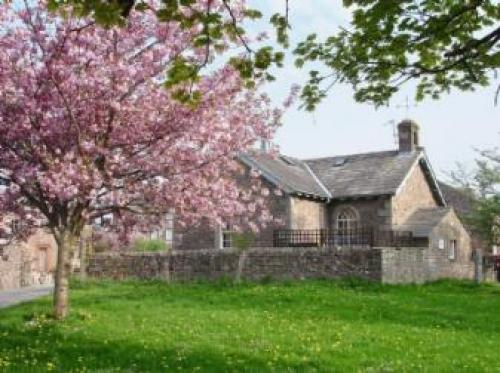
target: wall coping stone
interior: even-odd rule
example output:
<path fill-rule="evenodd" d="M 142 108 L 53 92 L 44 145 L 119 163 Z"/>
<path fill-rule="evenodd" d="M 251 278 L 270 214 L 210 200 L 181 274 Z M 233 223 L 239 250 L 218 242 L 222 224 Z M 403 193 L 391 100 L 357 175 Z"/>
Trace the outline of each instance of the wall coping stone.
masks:
<path fill-rule="evenodd" d="M 312 252 L 317 253 L 348 252 L 367 252 L 380 250 L 387 248 L 377 247 L 372 247 L 360 246 L 358 247 L 268 247 L 250 248 L 243 251 L 235 248 L 219 249 L 207 249 L 185 250 L 175 250 L 164 252 L 141 252 L 135 251 L 113 252 L 96 253 L 93 256 L 97 258 L 102 257 L 122 257 L 126 256 L 133 257 L 165 257 L 191 255 L 231 255 L 244 253 L 251 254 L 253 253 L 258 254 L 262 253 L 269 254 L 275 253 L 278 254 L 291 254 Z"/>
<path fill-rule="evenodd" d="M 420 250 L 422 251 L 426 249 L 425 247 L 369 247 L 362 246 L 356 247 L 340 247 L 268 247 L 250 248 L 244 251 L 232 248 L 222 249 L 212 249 L 182 250 L 176 250 L 161 252 L 143 252 L 133 251 L 96 253 L 93 257 L 121 257 L 125 256 L 134 257 L 164 257 L 192 255 L 230 255 L 245 253 L 250 254 L 254 253 L 257 254 L 263 253 L 268 254 L 276 253 L 277 254 L 286 254 L 288 253 L 295 254 L 299 252 L 304 253 L 310 252 L 319 253 L 346 252 L 365 252 L 385 250 L 398 250 L 405 249 Z"/>

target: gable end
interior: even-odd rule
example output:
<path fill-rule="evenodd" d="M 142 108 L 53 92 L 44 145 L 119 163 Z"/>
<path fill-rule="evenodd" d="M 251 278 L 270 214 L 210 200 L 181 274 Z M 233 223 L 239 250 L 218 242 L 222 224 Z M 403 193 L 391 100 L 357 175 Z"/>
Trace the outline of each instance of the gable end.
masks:
<path fill-rule="evenodd" d="M 396 196 L 401 193 L 405 186 L 407 182 L 411 177 L 415 171 L 416 167 L 421 167 L 428 185 L 432 193 L 437 204 L 442 207 L 446 207 L 447 205 L 443 195 L 429 161 L 426 155 L 422 152 L 409 169 L 407 173 L 399 185 L 394 195 Z"/>

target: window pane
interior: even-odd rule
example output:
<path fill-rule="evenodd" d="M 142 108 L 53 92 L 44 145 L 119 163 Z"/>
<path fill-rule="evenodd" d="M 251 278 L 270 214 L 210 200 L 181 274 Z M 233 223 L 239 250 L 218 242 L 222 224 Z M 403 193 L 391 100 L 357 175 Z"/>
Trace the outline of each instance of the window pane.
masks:
<path fill-rule="evenodd" d="M 231 237 L 231 233 L 226 231 L 227 232 L 223 232 L 223 248 L 230 248 L 232 246 Z"/>
<path fill-rule="evenodd" d="M 336 224 L 338 240 L 337 239 L 338 244 L 345 245 L 355 244 L 357 241 L 357 236 L 358 221 L 357 214 L 355 210 L 351 208 L 345 208 L 338 213 L 336 221 Z"/>
<path fill-rule="evenodd" d="M 452 240 L 450 241 L 449 254 L 449 259 L 452 260 L 456 259 L 457 255 L 457 242 L 456 240 Z"/>

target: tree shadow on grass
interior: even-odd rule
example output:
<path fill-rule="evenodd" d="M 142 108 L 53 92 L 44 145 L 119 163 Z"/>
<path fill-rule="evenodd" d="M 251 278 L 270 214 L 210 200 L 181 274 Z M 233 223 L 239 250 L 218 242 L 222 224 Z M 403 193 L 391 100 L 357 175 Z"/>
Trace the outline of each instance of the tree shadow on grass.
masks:
<path fill-rule="evenodd" d="M 77 286 L 72 301 L 77 311 L 104 312 L 107 317 L 124 317 L 128 309 L 148 320 L 150 310 L 157 313 L 149 322 L 166 322 L 158 314 L 159 309 L 167 315 L 185 315 L 187 311 L 195 315 L 194 324 L 208 313 L 214 313 L 221 317 L 228 312 L 234 315 L 241 315 L 243 322 L 246 314 L 252 314 L 257 317 L 270 312 L 276 314 L 278 320 L 288 323 L 299 323 L 302 319 L 317 320 L 320 326 L 332 321 L 341 321 L 352 324 L 381 324 L 395 326 L 464 331 L 491 336 L 500 334 L 500 317 L 494 310 L 500 308 L 500 286 L 477 285 L 469 282 L 453 281 L 441 281 L 431 284 L 390 286 L 349 279 L 340 281 L 314 281 L 283 283 L 274 282 L 266 284 L 246 283 L 236 286 L 232 284 L 168 284 L 161 282 L 94 282 Z M 4 315 L 8 318 L 26 314 L 48 311 L 50 300 L 45 299 L 32 303 L 19 305 Z M 0 310 L 0 327 L 4 317 Z"/>

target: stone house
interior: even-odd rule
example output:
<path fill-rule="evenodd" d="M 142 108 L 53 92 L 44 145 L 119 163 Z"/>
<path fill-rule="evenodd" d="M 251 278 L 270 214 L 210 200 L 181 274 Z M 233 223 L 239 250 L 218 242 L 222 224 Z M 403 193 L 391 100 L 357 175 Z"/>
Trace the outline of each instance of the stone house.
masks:
<path fill-rule="evenodd" d="M 35 232 L 24 241 L 9 243 L 6 244 L 0 237 L 0 290 L 14 289 L 24 287 L 50 285 L 54 284 L 54 275 L 57 263 L 57 244 L 52 234 L 48 229 L 38 228 Z M 83 231 L 82 238 L 78 243 L 76 249 L 72 254 L 70 261 L 72 272 L 80 269 L 82 249 L 88 251 L 91 244 L 91 231 L 89 227 Z"/>
<path fill-rule="evenodd" d="M 484 238 L 470 222 L 466 219 L 473 212 L 474 206 L 474 200 L 470 193 L 463 189 L 463 188 L 452 186 L 444 182 L 440 181 L 439 184 L 441 190 L 448 205 L 452 206 L 464 225 L 471 237 L 472 246 L 475 248 L 481 248 L 486 254 L 494 251 L 494 247 L 489 247 L 488 243 Z"/>
<path fill-rule="evenodd" d="M 29 286 L 49 285 L 53 283 L 53 274 L 56 268 L 57 256 L 57 246 L 52 235 L 40 229 L 23 242 L 6 246 L 0 246 L 0 290 L 6 290 Z"/>
<path fill-rule="evenodd" d="M 254 252 L 255 272 L 260 275 L 280 273 L 287 276 L 286 269 L 294 260 L 304 268 L 301 275 L 309 271 L 311 276 L 355 275 L 390 282 L 419 282 L 445 277 L 473 278 L 473 270 L 471 239 L 454 210 L 446 201 L 423 148 L 419 142 L 419 127 L 414 121 L 406 120 L 398 125 L 399 148 L 395 150 L 303 160 L 283 155 L 273 155 L 263 150 L 242 154 L 239 158 L 243 172 L 239 179 L 244 184 L 252 169 L 259 171 L 262 183 L 272 190 L 281 189 L 281 194 L 271 193 L 268 198 L 269 211 L 283 223 L 265 227 L 252 242 L 253 247 L 267 248 L 265 256 Z M 235 246 L 235 235 L 229 224 L 215 229 L 208 222 L 195 227 L 182 227 L 177 224 L 173 214 L 168 214 L 164 231 L 155 232 L 155 238 L 163 237 L 174 250 L 168 266 L 174 268 L 179 266 L 178 255 L 187 255 L 188 267 L 197 273 L 205 273 L 196 266 L 205 263 L 213 270 L 214 254 L 187 254 L 193 250 L 206 249 L 236 263 L 239 259 L 228 250 Z M 0 290 L 51 282 L 57 249 L 52 237 L 41 231 L 19 246 L 0 249 Z M 282 252 L 287 253 L 270 266 L 270 260 Z M 395 237 L 410 238 L 408 242 L 394 240 Z M 347 268 L 342 263 L 355 263 Z"/>
<path fill-rule="evenodd" d="M 272 155 L 264 151 L 255 151 L 241 155 L 239 159 L 247 170 L 254 169 L 260 172 L 263 182 L 271 188 L 281 188 L 283 195 L 270 197 L 269 207 L 274 216 L 280 217 L 284 225 L 268 227 L 258 234 L 259 246 L 276 246 L 276 237 L 285 232 L 307 236 L 312 231 L 335 232 L 334 246 L 352 246 L 360 241 L 358 232 L 368 229 L 372 232 L 408 233 L 413 239 L 422 239 L 426 246 L 435 251 L 430 257 L 430 266 L 450 267 L 450 276 L 471 277 L 472 251 L 470 238 L 453 209 L 447 205 L 424 149 L 419 142 L 419 126 L 411 120 L 405 120 L 398 124 L 399 149 L 387 151 L 303 160 L 282 155 Z M 197 227 L 174 227 L 173 249 L 221 249 L 233 246 L 230 225 L 213 230 L 208 223 Z"/>

